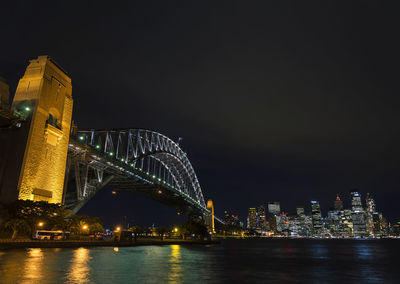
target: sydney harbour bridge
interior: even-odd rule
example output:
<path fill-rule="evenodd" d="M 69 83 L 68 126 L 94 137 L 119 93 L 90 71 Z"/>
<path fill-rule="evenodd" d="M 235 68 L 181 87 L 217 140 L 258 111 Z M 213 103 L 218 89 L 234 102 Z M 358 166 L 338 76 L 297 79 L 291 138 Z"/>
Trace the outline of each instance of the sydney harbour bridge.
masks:
<path fill-rule="evenodd" d="M 78 130 L 71 136 L 68 151 L 67 174 L 73 177 L 75 191 L 66 190 L 65 205 L 76 212 L 105 185 L 110 185 L 114 190 L 136 192 L 174 207 L 184 212 L 191 211 L 208 213 L 201 188 L 195 172 L 185 152 L 171 139 L 159 133 L 143 129 L 117 129 L 113 130 Z"/>
<path fill-rule="evenodd" d="M 59 203 L 70 209 L 72 213 L 76 213 L 105 186 L 110 186 L 115 191 L 125 191 L 137 193 L 175 208 L 179 214 L 183 213 L 201 217 L 213 230 L 214 226 L 214 208 L 211 199 L 206 203 L 196 174 L 185 152 L 171 139 L 157 132 L 144 129 L 80 129 L 72 123 L 72 108 L 73 104 L 71 80 L 67 72 L 48 56 L 40 56 L 31 61 L 19 83 L 11 107 L 4 104 L 0 105 L 0 129 L 2 133 L 0 137 L 0 200 L 6 203 L 18 199 Z M 8 94 L 4 95 L 5 85 L 1 82 L 2 102 L 8 101 Z"/>

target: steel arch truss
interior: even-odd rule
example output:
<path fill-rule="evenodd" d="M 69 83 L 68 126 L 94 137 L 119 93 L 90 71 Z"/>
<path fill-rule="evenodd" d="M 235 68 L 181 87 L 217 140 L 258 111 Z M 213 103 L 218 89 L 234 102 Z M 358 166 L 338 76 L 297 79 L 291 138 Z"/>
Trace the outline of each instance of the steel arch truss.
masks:
<path fill-rule="evenodd" d="M 163 188 L 170 193 L 170 199 L 183 199 L 188 206 L 203 212 L 208 212 L 206 206 L 200 185 L 194 170 L 185 152 L 180 149 L 179 145 L 164 135 L 153 131 L 141 129 L 120 129 L 116 130 L 78 130 L 71 138 L 69 148 L 69 160 L 67 171 L 70 172 L 73 166 L 76 184 L 75 202 L 66 202 L 67 206 L 74 207 L 76 211 L 101 188 L 108 183 L 118 190 L 150 191 L 155 188 Z"/>

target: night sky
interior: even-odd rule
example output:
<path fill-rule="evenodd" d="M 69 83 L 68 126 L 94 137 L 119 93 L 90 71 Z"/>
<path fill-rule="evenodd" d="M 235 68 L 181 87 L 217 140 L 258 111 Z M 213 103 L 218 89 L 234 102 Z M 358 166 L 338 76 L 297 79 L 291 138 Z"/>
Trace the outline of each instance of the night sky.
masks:
<path fill-rule="evenodd" d="M 244 222 L 248 208 L 280 200 L 283 211 L 294 212 L 297 205 L 304 205 L 309 212 L 311 199 L 319 200 L 324 213 L 332 206 L 337 192 L 349 205 L 349 189 L 357 188 L 364 195 L 370 191 L 375 197 L 378 209 L 392 222 L 400 218 L 398 208 L 400 197 L 399 162 L 400 158 L 399 35 L 400 22 L 397 9 L 378 1 L 243 1 L 123 1 L 87 1 L 71 2 L 10 1 L 2 4 L 0 22 L 0 75 L 9 82 L 12 94 L 30 59 L 46 53 L 67 70 L 73 81 L 74 121 L 82 128 L 146 128 L 160 132 L 175 140 L 183 136 L 182 146 L 194 166 L 206 199 L 213 198 L 218 216 L 226 209 L 238 214 Z M 112 195 L 107 187 L 83 208 L 82 213 L 101 216 L 108 226 L 116 224 L 126 215 L 130 223 L 145 225 L 171 224 L 182 221 L 173 209 L 131 193 Z"/>

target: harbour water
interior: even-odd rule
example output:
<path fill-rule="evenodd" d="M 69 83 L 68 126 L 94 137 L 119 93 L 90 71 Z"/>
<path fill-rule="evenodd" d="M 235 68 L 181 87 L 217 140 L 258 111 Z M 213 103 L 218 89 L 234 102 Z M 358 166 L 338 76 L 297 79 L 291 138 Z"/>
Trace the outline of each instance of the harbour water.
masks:
<path fill-rule="evenodd" d="M 0 283 L 400 283 L 400 267 L 397 262 L 400 257 L 400 240 L 354 240 L 252 239 L 245 240 L 224 240 L 221 244 L 204 246 L 196 245 L 183 245 L 124 247 L 117 248 L 105 247 L 63 249 L 37 248 L 0 251 Z"/>

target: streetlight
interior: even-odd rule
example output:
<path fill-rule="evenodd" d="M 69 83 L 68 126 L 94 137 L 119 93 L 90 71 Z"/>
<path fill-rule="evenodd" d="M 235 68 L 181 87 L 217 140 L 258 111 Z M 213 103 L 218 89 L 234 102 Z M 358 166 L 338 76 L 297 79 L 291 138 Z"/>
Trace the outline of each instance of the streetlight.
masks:
<path fill-rule="evenodd" d="M 118 226 L 116 229 L 117 232 L 119 232 L 121 228 Z"/>
<path fill-rule="evenodd" d="M 85 230 L 89 227 L 87 225 L 83 225 L 82 228 L 84 230 Z"/>
<path fill-rule="evenodd" d="M 178 232 L 178 228 L 176 228 L 178 227 L 174 228 L 174 232 L 177 233 Z"/>
<path fill-rule="evenodd" d="M 39 222 L 38 225 L 40 227 L 41 227 L 45 224 L 43 222 Z"/>

